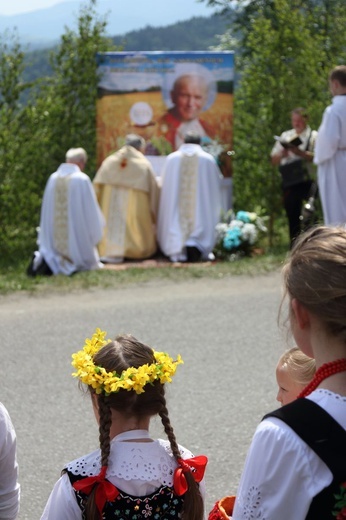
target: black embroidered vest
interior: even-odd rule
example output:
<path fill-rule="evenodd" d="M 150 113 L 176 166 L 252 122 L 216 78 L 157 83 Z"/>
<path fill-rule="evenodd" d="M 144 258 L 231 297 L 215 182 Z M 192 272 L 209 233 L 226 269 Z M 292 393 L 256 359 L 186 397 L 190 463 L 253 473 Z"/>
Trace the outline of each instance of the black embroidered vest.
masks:
<path fill-rule="evenodd" d="M 340 493 L 340 484 L 346 481 L 346 432 L 337 421 L 336 421 L 323 409 L 311 400 L 302 398 L 295 401 L 267 415 L 263 418 L 276 417 L 289 425 L 329 468 L 333 475 L 333 480 L 331 484 L 314 497 L 305 520 L 335 520 L 336 516 L 331 513 L 335 510 L 336 499 L 334 495 Z"/>
<path fill-rule="evenodd" d="M 175 495 L 174 490 L 167 486 L 161 486 L 158 490 L 149 495 L 141 497 L 135 497 L 127 494 L 121 491 L 117 497 L 113 502 L 107 502 L 104 508 L 102 519 L 106 520 L 110 519 L 115 520 L 171 520 L 180 519 L 183 502 L 183 497 Z M 79 506 L 81 510 L 83 520 L 85 520 L 85 501 L 87 497 L 83 492 L 75 491 L 75 495 Z M 65 470 L 70 480 L 71 484 L 84 478 L 79 475 L 74 475 L 70 472 Z"/>

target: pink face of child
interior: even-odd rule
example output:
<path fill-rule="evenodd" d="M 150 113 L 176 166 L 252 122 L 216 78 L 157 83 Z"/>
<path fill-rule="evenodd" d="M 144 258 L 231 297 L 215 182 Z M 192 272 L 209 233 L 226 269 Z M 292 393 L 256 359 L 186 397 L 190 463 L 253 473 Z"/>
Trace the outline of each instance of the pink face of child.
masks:
<path fill-rule="evenodd" d="M 279 388 L 278 393 L 276 398 L 278 402 L 280 402 L 282 406 L 290 403 L 295 400 L 303 389 L 305 385 L 295 382 L 288 369 L 287 364 L 283 365 L 278 365 L 276 369 L 276 375 L 277 383 Z"/>

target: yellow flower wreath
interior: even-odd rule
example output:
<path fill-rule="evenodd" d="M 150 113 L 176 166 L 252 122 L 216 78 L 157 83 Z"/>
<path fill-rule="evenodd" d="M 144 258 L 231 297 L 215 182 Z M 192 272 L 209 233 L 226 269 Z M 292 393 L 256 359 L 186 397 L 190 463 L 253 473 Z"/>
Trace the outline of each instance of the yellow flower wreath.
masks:
<path fill-rule="evenodd" d="M 133 390 L 138 394 L 143 393 L 145 385 L 158 380 L 163 384 L 172 381 L 172 377 L 175 373 L 178 365 L 184 363 L 179 354 L 175 362 L 167 353 L 152 350 L 156 361 L 152 364 L 146 364 L 136 368 L 130 367 L 124 371 L 119 375 L 115 372 L 108 372 L 102 367 L 94 365 L 93 357 L 102 347 L 111 341 L 104 339 L 107 333 L 97 328 L 91 339 L 86 339 L 83 349 L 72 355 L 72 364 L 76 371 L 71 376 L 79 378 L 81 382 L 91 386 L 97 394 L 104 393 L 107 395 L 117 392 L 121 389 L 129 391 Z"/>

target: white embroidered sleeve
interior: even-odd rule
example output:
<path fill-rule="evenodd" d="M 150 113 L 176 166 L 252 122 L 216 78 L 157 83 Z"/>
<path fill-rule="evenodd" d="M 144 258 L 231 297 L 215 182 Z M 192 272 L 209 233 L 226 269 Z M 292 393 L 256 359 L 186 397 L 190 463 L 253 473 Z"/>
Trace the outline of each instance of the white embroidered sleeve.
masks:
<path fill-rule="evenodd" d="M 74 492 L 67 474 L 63 474 L 56 483 L 51 493 L 40 520 L 82 520 L 82 516 L 81 511 L 77 503 Z"/>
<path fill-rule="evenodd" d="M 278 419 L 272 418 L 261 422 L 256 431 L 248 453 L 239 486 L 232 520 L 293 520 L 305 520 L 312 499 L 318 492 L 331 482 L 332 477 L 330 471 L 312 451 L 288 426 Z"/>

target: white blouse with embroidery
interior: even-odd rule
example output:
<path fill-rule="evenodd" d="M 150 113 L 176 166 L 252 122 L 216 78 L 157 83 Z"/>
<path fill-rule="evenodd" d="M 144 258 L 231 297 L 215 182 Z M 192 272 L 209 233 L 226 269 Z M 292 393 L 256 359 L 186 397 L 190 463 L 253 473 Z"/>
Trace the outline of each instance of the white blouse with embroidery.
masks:
<path fill-rule="evenodd" d="M 328 467 L 322 461 L 291 428 L 277 418 L 268 418 L 261 422 L 257 428 L 247 455 L 245 465 L 238 489 L 236 502 L 233 514 L 233 520 L 305 520 L 312 500 L 318 493 L 332 482 L 332 474 Z M 323 389 L 319 389 L 310 394 L 307 398 L 312 400 L 324 409 L 340 424 L 346 429 L 346 398 Z"/>
<path fill-rule="evenodd" d="M 133 430 L 121 434 L 112 439 L 109 461 L 106 478 L 122 492 L 135 496 L 145 496 L 154 492 L 163 485 L 173 486 L 173 475 L 177 465 L 170 448 L 169 442 L 165 440 L 152 440 L 147 430 Z M 63 474 L 54 486 L 40 520 L 81 520 L 82 516 L 81 511 L 76 501 L 75 494 L 67 474 Z M 67 464 L 66 469 L 74 475 L 89 476 L 97 475 L 101 468 L 101 458 L 100 449 L 83 457 L 77 459 Z M 194 457 L 190 451 L 179 445 L 180 451 L 183 459 Z M 203 498 L 205 493 L 204 481 L 201 481 L 200 487 Z"/>

